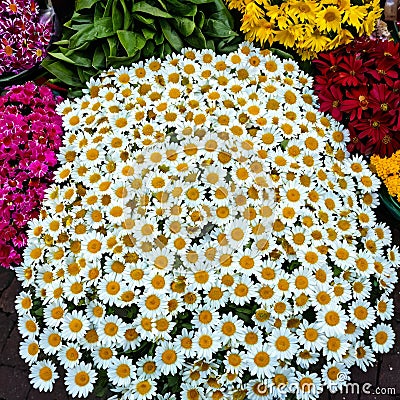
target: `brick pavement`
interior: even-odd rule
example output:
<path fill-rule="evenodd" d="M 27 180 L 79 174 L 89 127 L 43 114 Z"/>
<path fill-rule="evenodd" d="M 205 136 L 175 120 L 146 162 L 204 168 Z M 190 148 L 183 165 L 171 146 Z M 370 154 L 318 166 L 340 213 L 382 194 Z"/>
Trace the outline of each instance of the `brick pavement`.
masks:
<path fill-rule="evenodd" d="M 19 285 L 14 276 L 14 272 L 0 268 L 0 400 L 73 400 L 67 395 L 62 379 L 58 380 L 52 393 L 42 393 L 30 387 L 28 376 L 28 367 L 19 356 L 19 347 L 20 337 L 17 327 L 17 318 L 14 308 L 14 299 L 19 290 Z M 375 367 L 369 369 L 365 374 L 357 368 L 353 368 L 352 375 L 352 382 L 359 383 L 360 393 L 356 394 L 337 394 L 333 395 L 325 393 L 321 396 L 321 400 L 400 400 L 400 285 L 397 285 L 395 292 L 395 316 L 392 323 L 396 333 L 396 343 L 394 349 L 389 353 L 379 357 Z M 390 225 L 393 233 L 394 243 L 400 245 L 400 225 L 393 221 L 383 208 L 379 208 L 379 218 Z M 362 393 L 362 386 L 371 393 Z M 395 390 L 393 394 L 388 394 L 390 390 Z M 380 394 L 373 394 L 377 391 L 379 390 Z M 92 396 L 92 400 L 97 399 Z"/>

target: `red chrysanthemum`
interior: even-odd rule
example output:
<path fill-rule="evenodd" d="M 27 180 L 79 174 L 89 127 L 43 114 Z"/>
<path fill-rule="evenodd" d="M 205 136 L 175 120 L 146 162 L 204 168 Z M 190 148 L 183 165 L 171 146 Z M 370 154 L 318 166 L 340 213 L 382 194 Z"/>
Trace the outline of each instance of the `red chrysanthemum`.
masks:
<path fill-rule="evenodd" d="M 320 100 L 320 110 L 330 113 L 334 118 L 343 123 L 349 128 L 351 141 L 348 146 L 350 152 L 359 152 L 363 154 L 377 153 L 383 156 L 389 156 L 400 148 L 400 64 L 399 45 L 390 41 L 377 39 L 361 39 L 328 53 L 322 54 L 314 62 L 317 72 L 314 85 L 314 89 Z"/>

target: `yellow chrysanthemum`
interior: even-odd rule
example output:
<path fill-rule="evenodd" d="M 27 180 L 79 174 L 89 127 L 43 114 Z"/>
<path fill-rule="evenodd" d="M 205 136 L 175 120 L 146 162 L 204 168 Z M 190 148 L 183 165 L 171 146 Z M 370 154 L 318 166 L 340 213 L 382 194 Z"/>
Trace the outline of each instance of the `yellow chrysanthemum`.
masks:
<path fill-rule="evenodd" d="M 334 49 L 353 40 L 355 36 L 370 35 L 374 29 L 376 22 L 380 17 L 382 10 L 379 5 L 379 0 L 357 2 L 350 0 L 291 0 L 283 1 L 278 4 L 273 4 L 268 0 L 226 0 L 229 8 L 243 12 L 242 24 L 241 29 L 245 34 L 246 40 L 258 42 L 262 46 L 278 43 L 299 53 L 303 59 L 309 59 L 315 57 L 319 52 Z"/>
<path fill-rule="evenodd" d="M 370 160 L 372 168 L 383 181 L 390 195 L 397 198 L 400 203 L 400 149 L 390 157 L 386 157 L 382 158 L 377 155 L 373 155 Z"/>
<path fill-rule="evenodd" d="M 329 31 L 338 32 L 341 27 L 342 17 L 340 11 L 336 7 L 330 6 L 317 13 L 316 20 L 317 25 L 321 31 L 325 31 L 323 30 Z"/>

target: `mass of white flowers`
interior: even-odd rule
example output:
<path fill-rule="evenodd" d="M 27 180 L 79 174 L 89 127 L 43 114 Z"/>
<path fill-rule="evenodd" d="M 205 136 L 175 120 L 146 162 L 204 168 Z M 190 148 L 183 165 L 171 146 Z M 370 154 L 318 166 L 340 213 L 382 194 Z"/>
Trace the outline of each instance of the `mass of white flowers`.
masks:
<path fill-rule="evenodd" d="M 89 82 L 83 98 L 63 102 L 57 110 L 63 115 L 65 135 L 54 183 L 49 189 L 39 218 L 30 224 L 28 245 L 17 274 L 24 288 L 17 300 L 22 356 L 31 366 L 32 386 L 50 392 L 58 376 L 56 365 L 64 366 L 66 388 L 73 397 L 86 397 L 96 387 L 105 385 L 116 393 L 114 399 L 262 399 L 278 399 L 290 394 L 298 399 L 317 399 L 324 387 L 336 392 L 349 378 L 349 368 L 355 364 L 364 370 L 375 362 L 375 354 L 389 351 L 394 342 L 394 332 L 387 322 L 393 315 L 393 292 L 400 255 L 385 224 L 377 223 L 373 210 L 377 203 L 378 180 L 360 157 L 347 158 L 346 143 L 349 134 L 339 123 L 317 111 L 311 78 L 292 60 L 282 60 L 267 51 L 261 51 L 244 42 L 236 52 L 225 55 L 187 49 L 162 61 L 152 59 L 105 73 Z"/>

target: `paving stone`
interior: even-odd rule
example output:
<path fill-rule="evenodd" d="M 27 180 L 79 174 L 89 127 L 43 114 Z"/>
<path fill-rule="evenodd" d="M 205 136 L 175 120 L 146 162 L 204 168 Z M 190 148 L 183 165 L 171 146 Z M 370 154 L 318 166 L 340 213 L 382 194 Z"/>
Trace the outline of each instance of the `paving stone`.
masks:
<path fill-rule="evenodd" d="M 19 354 L 19 345 L 21 340 L 21 336 L 18 330 L 17 326 L 14 326 L 6 342 L 1 355 L 1 364 L 10 366 L 14 366 L 20 369 L 25 370 L 29 368 L 27 364 L 23 361 Z"/>
<path fill-rule="evenodd" d="M 394 311 L 395 319 L 399 320 L 400 318 L 400 286 L 399 282 L 396 286 L 392 296 L 393 296 L 395 309 Z M 398 271 L 398 278 L 400 278 L 400 271 Z"/>
<path fill-rule="evenodd" d="M 358 386 L 354 384 L 350 384 L 338 391 L 337 393 L 331 394 L 331 400 L 358 400 L 359 398 L 359 393 Z"/>
<path fill-rule="evenodd" d="M 3 349 L 8 337 L 16 322 L 15 323 L 15 318 L 12 318 L 12 316 L 8 316 L 4 313 L 0 311 L 0 328 L 1 326 L 0 333 L 0 352 Z M 2 362 L 0 358 L 0 360 L 0 365 Z"/>
<path fill-rule="evenodd" d="M 37 390 L 32 388 L 29 393 L 26 399 L 29 400 L 67 400 L 72 399 L 68 396 L 62 379 L 59 378 L 56 382 L 51 393 L 45 392 L 40 392 Z"/>
<path fill-rule="evenodd" d="M 361 386 L 365 383 L 369 383 L 373 385 L 377 385 L 378 381 L 378 373 L 377 362 L 365 372 L 363 372 L 360 368 L 356 367 L 351 368 L 351 382 L 355 382 L 361 385 Z"/>
<path fill-rule="evenodd" d="M 0 292 L 6 289 L 11 283 L 15 278 L 15 272 L 12 270 L 1 267 L 0 268 Z"/>
<path fill-rule="evenodd" d="M 380 392 L 376 394 L 373 393 L 373 389 L 371 389 L 371 394 L 364 393 L 360 395 L 360 400 L 398 400 L 400 397 L 398 397 L 394 395 L 390 395 L 384 394 Z"/>
<path fill-rule="evenodd" d="M 2 293 L 0 299 L 0 309 L 7 313 L 14 313 L 15 311 L 15 303 L 14 303 L 17 293 L 19 292 L 20 286 L 19 282 L 15 279 L 14 279 L 8 287 Z"/>
<path fill-rule="evenodd" d="M 0 400 L 26 400 L 29 392 L 30 388 L 29 382 L 27 378 L 27 371 L 22 371 L 16 368 L 11 367 L 7 366 L 0 366 Z"/>
<path fill-rule="evenodd" d="M 384 388 L 387 393 L 389 388 L 395 389 L 396 393 L 394 393 L 400 397 L 400 378 L 399 380 L 400 372 L 400 357 L 394 353 L 394 355 L 390 354 L 385 354 L 383 357 L 382 363 L 380 367 L 379 382 L 379 387 L 383 390 Z"/>

